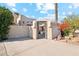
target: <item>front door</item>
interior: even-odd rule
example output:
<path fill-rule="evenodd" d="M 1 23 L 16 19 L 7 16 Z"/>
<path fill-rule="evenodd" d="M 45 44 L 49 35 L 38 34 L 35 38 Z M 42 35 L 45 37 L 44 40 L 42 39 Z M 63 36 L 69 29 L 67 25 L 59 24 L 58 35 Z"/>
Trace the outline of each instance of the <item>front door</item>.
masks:
<path fill-rule="evenodd" d="M 46 39 L 47 37 L 47 22 L 45 21 L 37 21 L 37 39 Z"/>

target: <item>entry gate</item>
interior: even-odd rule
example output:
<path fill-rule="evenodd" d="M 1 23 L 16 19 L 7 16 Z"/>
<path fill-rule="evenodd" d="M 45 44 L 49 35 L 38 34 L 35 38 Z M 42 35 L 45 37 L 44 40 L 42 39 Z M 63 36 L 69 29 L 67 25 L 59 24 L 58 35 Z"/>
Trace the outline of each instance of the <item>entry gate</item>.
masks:
<path fill-rule="evenodd" d="M 33 39 L 52 39 L 52 24 L 51 23 L 53 22 L 49 21 L 33 21 L 33 28 L 32 26 L 33 34 Z"/>
<path fill-rule="evenodd" d="M 45 21 L 37 21 L 37 39 L 47 39 L 47 22 Z"/>

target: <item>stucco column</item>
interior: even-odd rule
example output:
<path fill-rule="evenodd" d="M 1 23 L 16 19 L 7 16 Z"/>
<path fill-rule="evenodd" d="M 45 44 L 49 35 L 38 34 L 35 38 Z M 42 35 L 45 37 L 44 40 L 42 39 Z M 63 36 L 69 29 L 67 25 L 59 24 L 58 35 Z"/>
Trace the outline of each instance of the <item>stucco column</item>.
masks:
<path fill-rule="evenodd" d="M 36 40 L 37 38 L 37 28 L 36 24 L 37 26 L 36 21 L 33 21 L 33 28 L 32 26 L 33 32 L 33 39 Z"/>
<path fill-rule="evenodd" d="M 47 38 L 48 40 L 52 40 L 52 22 L 51 21 L 47 21 Z"/>

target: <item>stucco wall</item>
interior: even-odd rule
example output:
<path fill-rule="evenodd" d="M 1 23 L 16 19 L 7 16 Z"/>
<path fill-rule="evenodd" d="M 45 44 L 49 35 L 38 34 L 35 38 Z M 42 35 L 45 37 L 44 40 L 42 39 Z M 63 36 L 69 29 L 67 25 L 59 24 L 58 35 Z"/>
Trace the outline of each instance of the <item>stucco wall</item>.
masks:
<path fill-rule="evenodd" d="M 12 25 L 11 27 L 10 25 L 10 29 L 9 33 L 8 38 L 23 38 L 21 37 L 26 38 L 31 38 L 32 31 L 30 34 L 29 31 L 31 31 L 28 26 L 20 26 Z"/>
<path fill-rule="evenodd" d="M 19 22 L 19 25 L 26 26 L 27 26 L 28 22 L 30 24 L 32 24 L 33 20 L 34 20 L 36 19 L 32 19 L 25 16 L 21 15 L 21 18 Z"/>

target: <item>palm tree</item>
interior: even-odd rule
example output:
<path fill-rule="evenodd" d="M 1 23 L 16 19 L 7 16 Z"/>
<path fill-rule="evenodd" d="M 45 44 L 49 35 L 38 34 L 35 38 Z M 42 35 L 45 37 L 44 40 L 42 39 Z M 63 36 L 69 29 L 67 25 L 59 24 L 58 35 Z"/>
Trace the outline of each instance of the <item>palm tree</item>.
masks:
<path fill-rule="evenodd" d="M 55 19 L 57 23 L 58 21 L 58 3 L 55 3 Z"/>

